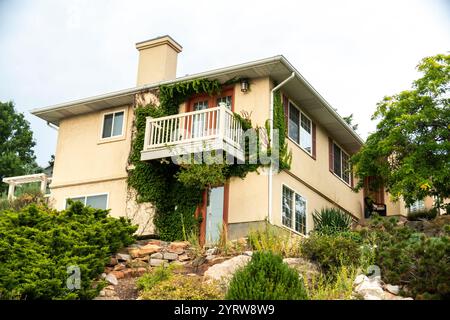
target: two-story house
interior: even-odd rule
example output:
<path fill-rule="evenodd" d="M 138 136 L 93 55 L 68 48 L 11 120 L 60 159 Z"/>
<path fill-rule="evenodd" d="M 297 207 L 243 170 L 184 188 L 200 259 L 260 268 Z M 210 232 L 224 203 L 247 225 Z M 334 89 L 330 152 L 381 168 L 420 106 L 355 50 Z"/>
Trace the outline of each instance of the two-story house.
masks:
<path fill-rule="evenodd" d="M 152 222 L 153 208 L 151 204 L 137 204 L 134 191 L 127 186 L 128 170 L 133 170 L 128 161 L 134 132 L 134 109 L 137 105 L 158 99 L 156 92 L 159 86 L 195 79 L 216 79 L 222 83 L 237 78 L 246 80 L 233 84 L 217 96 L 195 96 L 180 105 L 178 114 L 158 119 L 148 119 L 144 145 L 141 161 L 150 161 L 170 156 L 173 145 L 192 145 L 196 142 L 212 141 L 211 148 L 224 148 L 238 158 L 240 151 L 236 141 L 202 131 L 174 140 L 158 137 L 157 128 L 175 123 L 186 123 L 195 117 L 196 121 L 204 122 L 212 118 L 211 114 L 220 114 L 222 118 L 233 113 L 248 112 L 254 124 L 262 126 L 272 117 L 274 89 L 281 90 L 288 131 L 287 135 L 288 145 L 293 154 L 291 168 L 273 175 L 250 173 L 244 179 L 232 178 L 223 186 L 215 188 L 208 193 L 201 230 L 202 238 L 211 241 L 217 240 L 219 223 L 227 228 L 229 238 L 234 239 L 246 235 L 249 229 L 257 227 L 266 221 L 304 235 L 313 228 L 312 212 L 327 207 L 337 207 L 359 219 L 364 216 L 364 192 L 354 192 L 352 188 L 355 182 L 351 172 L 349 157 L 360 149 L 364 142 L 342 118 L 282 55 L 176 78 L 177 56 L 182 50 L 181 46 L 168 35 L 135 44 L 139 54 L 137 86 L 132 88 L 33 110 L 32 114 L 58 127 L 58 136 L 51 190 L 51 197 L 56 209 L 64 209 L 68 199 L 76 199 L 94 207 L 110 209 L 111 216 L 127 216 L 140 225 L 139 233 L 155 233 Z M 234 124 L 230 121 L 220 121 L 216 124 L 219 131 Z M 385 193 L 381 190 L 375 196 L 378 201 L 387 202 Z M 388 214 L 398 213 L 390 210 L 394 205 L 388 204 Z M 201 128 L 211 128 L 204 124 Z"/>

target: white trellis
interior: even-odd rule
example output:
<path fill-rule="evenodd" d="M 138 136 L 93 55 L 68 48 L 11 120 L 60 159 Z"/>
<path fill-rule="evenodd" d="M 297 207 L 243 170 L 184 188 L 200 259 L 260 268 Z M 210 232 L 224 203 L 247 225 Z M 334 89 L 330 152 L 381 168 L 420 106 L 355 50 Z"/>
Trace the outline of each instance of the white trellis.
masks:
<path fill-rule="evenodd" d="M 35 174 L 19 176 L 3 178 L 3 182 L 9 185 L 8 192 L 8 199 L 12 200 L 12 199 L 16 198 L 14 197 L 15 187 L 18 185 L 35 182 L 40 182 L 40 190 L 45 196 L 47 185 L 47 183 L 52 179 L 49 177 L 44 173 L 38 173 L 40 174 Z"/>

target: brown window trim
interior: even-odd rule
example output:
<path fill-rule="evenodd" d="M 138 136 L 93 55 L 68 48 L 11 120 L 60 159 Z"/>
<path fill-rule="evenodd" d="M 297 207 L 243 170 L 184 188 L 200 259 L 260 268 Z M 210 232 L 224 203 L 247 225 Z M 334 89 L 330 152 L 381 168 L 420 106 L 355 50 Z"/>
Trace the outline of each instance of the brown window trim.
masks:
<path fill-rule="evenodd" d="M 317 159 L 316 154 L 317 147 L 316 144 L 316 131 L 317 129 L 315 121 L 306 113 L 294 104 L 294 105 L 299 111 L 307 116 L 311 122 L 312 148 L 311 153 L 309 153 L 303 148 L 295 141 L 289 137 L 289 104 L 290 98 L 282 92 L 282 102 L 284 111 L 285 119 L 286 131 L 286 135 L 287 139 L 294 143 L 294 144 L 310 157 L 315 160 Z"/>
<path fill-rule="evenodd" d="M 349 181 L 348 183 L 340 177 L 334 172 L 334 149 L 333 145 L 336 143 L 341 150 L 341 151 L 346 153 L 350 159 L 351 155 L 345 150 L 335 141 L 330 137 L 328 137 L 329 155 L 329 170 L 332 174 L 334 176 L 343 183 L 350 188 L 354 189 L 354 185 L 353 170 L 351 170 L 349 177 Z"/>
<path fill-rule="evenodd" d="M 200 230 L 199 239 L 200 245 L 205 245 L 206 235 L 207 203 L 207 199 L 208 191 L 204 189 L 202 196 L 202 203 L 197 206 L 195 214 L 196 218 L 202 217 L 202 221 L 200 225 Z M 230 183 L 226 182 L 223 186 L 224 186 L 224 193 L 223 216 L 223 226 L 225 233 L 225 238 L 227 238 L 228 232 L 228 227 L 229 205 L 229 201 Z"/>
<path fill-rule="evenodd" d="M 234 87 L 227 87 L 222 90 L 220 94 L 211 96 L 207 94 L 198 94 L 193 96 L 188 100 L 187 107 L 187 112 L 189 112 L 193 111 L 194 104 L 197 102 L 207 100 L 208 102 L 208 108 L 211 108 L 216 107 L 216 103 L 217 99 L 222 97 L 231 96 L 232 101 L 231 107 L 231 111 L 234 112 L 235 97 L 234 92 Z"/>

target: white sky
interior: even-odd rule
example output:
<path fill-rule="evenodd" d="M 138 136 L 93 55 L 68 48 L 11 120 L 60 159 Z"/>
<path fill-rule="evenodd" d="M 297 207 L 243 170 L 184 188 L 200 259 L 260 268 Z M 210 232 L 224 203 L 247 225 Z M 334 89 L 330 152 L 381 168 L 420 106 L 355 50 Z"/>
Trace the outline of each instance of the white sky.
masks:
<path fill-rule="evenodd" d="M 450 48 L 450 1 L 440 0 L 370 1 L 192 1 L 91 1 L 87 0 L 71 1 L 16 1 L 0 0 L 0 101 L 14 100 L 17 110 L 25 113 L 31 124 L 37 144 L 35 148 L 39 164 L 44 166 L 55 151 L 57 132 L 46 126 L 45 122 L 29 113 L 31 109 L 135 86 L 138 56 L 134 43 L 168 33 L 184 47 L 178 59 L 178 76 L 199 72 L 276 55 L 282 53 L 343 117 L 353 112 L 362 138 L 375 129 L 375 123 L 369 120 L 377 103 L 383 97 L 409 88 L 412 81 L 418 76 L 414 68 L 422 57 L 448 52 Z"/>

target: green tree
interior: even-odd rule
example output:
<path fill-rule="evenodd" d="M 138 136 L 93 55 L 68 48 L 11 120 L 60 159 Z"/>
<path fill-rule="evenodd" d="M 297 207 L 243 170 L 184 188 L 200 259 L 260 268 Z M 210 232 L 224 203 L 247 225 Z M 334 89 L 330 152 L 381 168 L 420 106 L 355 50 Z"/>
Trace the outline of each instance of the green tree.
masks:
<path fill-rule="evenodd" d="M 36 163 L 33 148 L 36 144 L 33 140 L 33 134 L 28 123 L 25 119 L 23 114 L 16 112 L 13 102 L 6 102 L 4 103 L 0 101 L 0 181 L 5 177 L 34 173 L 40 170 Z M 0 183 L 0 192 L 6 191 L 6 184 Z"/>
<path fill-rule="evenodd" d="M 423 58 L 417 67 L 418 71 L 422 73 L 422 77 L 414 81 L 411 89 L 392 96 L 387 96 L 377 104 L 377 108 L 371 120 L 380 119 L 376 131 L 369 136 L 365 144 L 357 154 L 352 157 L 356 176 L 360 179 L 356 189 L 363 187 L 363 178 L 371 176 L 376 177 L 375 184 L 383 184 L 395 200 L 402 196 L 408 205 L 427 196 L 435 196 L 439 199 L 449 198 L 450 194 L 450 97 L 449 93 L 450 81 L 450 55 L 440 54 L 435 56 Z M 436 206 L 441 206 L 438 200 Z"/>
<path fill-rule="evenodd" d="M 354 124 L 353 121 L 354 120 L 353 117 L 353 113 L 348 116 L 344 117 L 343 116 L 344 121 L 355 131 L 357 130 L 359 125 L 358 124 Z"/>

